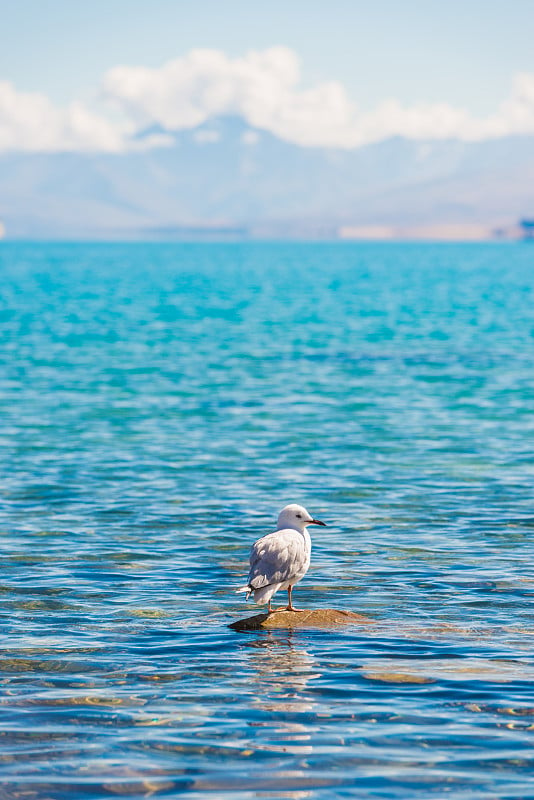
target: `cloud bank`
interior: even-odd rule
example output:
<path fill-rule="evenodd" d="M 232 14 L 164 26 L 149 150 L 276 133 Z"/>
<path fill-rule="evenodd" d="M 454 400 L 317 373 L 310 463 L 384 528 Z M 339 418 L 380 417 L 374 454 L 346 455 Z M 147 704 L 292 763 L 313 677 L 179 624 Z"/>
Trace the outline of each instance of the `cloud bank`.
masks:
<path fill-rule="evenodd" d="M 34 151 L 41 152 L 89 150 L 118 152 L 124 148 L 126 131 L 123 126 L 113 125 L 104 118 L 89 111 L 82 103 L 74 102 L 64 109 L 56 108 L 44 94 L 18 92 L 10 82 L 0 81 L 0 151 Z"/>
<path fill-rule="evenodd" d="M 268 131 L 285 140 L 308 147 L 353 148 L 393 136 L 422 140 L 454 138 L 473 141 L 509 135 L 534 133 L 534 74 L 515 75 L 509 97 L 490 115 L 484 118 L 474 117 L 469 111 L 444 103 L 405 106 L 395 99 L 385 100 L 370 112 L 362 112 L 338 81 L 322 82 L 311 88 L 302 88 L 300 64 L 296 52 L 284 47 L 273 47 L 262 51 L 253 51 L 240 58 L 231 58 L 221 51 L 205 49 L 194 50 L 157 68 L 137 66 L 115 66 L 103 76 L 100 91 L 102 111 L 97 114 L 78 101 L 63 109 L 55 107 L 45 95 L 19 92 L 10 83 L 0 81 L 0 150 L 63 151 L 93 151 L 118 152 L 140 146 L 134 137 L 136 131 L 153 126 L 175 131 L 194 127 L 216 116 L 232 114 L 242 116 L 251 127 Z M 106 103 L 120 111 L 122 119 L 119 124 L 106 116 Z M 168 144 L 168 138 L 159 136 L 145 141 L 143 147 Z"/>

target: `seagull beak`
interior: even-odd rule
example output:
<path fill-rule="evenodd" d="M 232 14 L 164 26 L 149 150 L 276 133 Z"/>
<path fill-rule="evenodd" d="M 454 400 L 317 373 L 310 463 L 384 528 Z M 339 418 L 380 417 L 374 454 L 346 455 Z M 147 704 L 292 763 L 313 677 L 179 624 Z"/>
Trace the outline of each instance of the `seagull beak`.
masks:
<path fill-rule="evenodd" d="M 323 522 L 319 520 L 313 519 L 307 524 L 313 524 L 326 527 L 327 526 L 326 523 Z"/>

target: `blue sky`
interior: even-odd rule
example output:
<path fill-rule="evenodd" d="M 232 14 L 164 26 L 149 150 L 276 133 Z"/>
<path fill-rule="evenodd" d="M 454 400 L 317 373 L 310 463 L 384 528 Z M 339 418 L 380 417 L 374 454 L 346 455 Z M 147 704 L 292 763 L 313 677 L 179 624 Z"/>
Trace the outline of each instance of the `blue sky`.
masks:
<path fill-rule="evenodd" d="M 0 132 L 0 148 L 10 148 L 13 141 L 24 141 L 31 150 L 31 127 L 50 126 L 48 138 L 36 139 L 35 149 L 52 149 L 53 127 L 58 142 L 84 147 L 83 142 L 107 142 L 103 149 L 119 148 L 123 137 L 137 125 L 157 122 L 165 126 L 190 125 L 219 109 L 235 109 L 255 125 L 301 143 L 349 146 L 393 133 L 423 137 L 439 135 L 440 125 L 447 134 L 474 138 L 527 130 L 532 121 L 521 110 L 532 94 L 534 108 L 534 0 L 372 0 L 322 0 L 271 0 L 267 3 L 250 0 L 92 0 L 91 4 L 76 0 L 0 0 L 1 37 L 0 80 L 9 85 L 0 96 L 0 126 L 12 126 Z M 153 95 L 162 87 L 162 104 L 196 103 L 193 85 L 183 88 L 183 74 L 193 71 L 212 82 L 219 73 L 239 96 L 226 104 L 205 105 L 168 120 L 162 107 L 147 102 L 139 87 L 135 96 L 125 94 L 125 86 L 140 77 L 138 73 L 109 74 L 119 65 L 153 70 L 145 92 Z M 265 98 L 252 105 L 243 99 L 244 93 L 257 92 L 270 70 L 285 70 L 274 91 L 297 93 L 267 116 L 259 109 Z M 256 68 L 251 60 L 238 65 L 248 52 L 265 53 L 276 47 L 282 47 L 287 56 L 266 57 L 251 88 L 241 71 Z M 227 61 L 213 60 L 212 68 L 187 59 L 188 53 L 197 48 L 220 52 Z M 314 127 L 322 101 L 333 125 L 306 141 L 306 129 Z M 46 100 L 34 114 L 29 93 L 40 93 Z M 106 130 L 106 123 L 121 118 L 121 132 Z M 496 118 L 496 110 L 506 101 L 513 104 Z M 172 73 L 162 66 L 183 58 Z M 78 104 L 66 118 L 63 110 L 72 103 Z M 289 106 L 297 108 L 295 119 Z"/>

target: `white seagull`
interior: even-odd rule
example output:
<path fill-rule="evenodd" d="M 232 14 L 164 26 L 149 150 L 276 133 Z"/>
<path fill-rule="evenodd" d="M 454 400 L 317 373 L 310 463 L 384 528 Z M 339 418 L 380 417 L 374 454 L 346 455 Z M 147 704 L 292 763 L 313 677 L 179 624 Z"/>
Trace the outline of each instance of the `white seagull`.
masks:
<path fill-rule="evenodd" d="M 252 545 L 250 553 L 250 569 L 247 584 L 236 591 L 247 592 L 246 601 L 253 593 L 254 603 L 263 604 L 268 603 L 268 613 L 272 612 L 271 599 L 279 589 L 288 589 L 288 604 L 285 610 L 298 611 L 292 604 L 292 590 L 294 585 L 303 578 L 309 568 L 311 552 L 311 539 L 306 527 L 312 524 L 325 526 L 324 522 L 314 519 L 305 508 L 297 504 L 289 504 L 283 508 L 278 517 L 277 530 L 260 538 Z"/>

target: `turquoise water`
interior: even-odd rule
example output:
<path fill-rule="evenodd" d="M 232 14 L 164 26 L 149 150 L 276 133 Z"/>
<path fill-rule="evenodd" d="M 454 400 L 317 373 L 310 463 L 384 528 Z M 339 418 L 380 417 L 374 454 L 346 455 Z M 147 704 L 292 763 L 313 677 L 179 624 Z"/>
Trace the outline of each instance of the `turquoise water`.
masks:
<path fill-rule="evenodd" d="M 0 798 L 30 800 L 126 797 L 257 798 L 524 798 L 534 796 L 534 568 L 534 248 L 526 244 L 7 244 L 0 246 L 2 367 L 0 378 L 1 509 Z M 232 591 L 243 582 L 250 542 L 272 527 L 282 505 L 301 502 L 331 527 L 312 530 L 312 568 L 295 592 L 295 603 L 305 607 L 340 607 L 369 616 L 376 624 L 333 631 L 309 630 L 238 634 L 226 625 L 254 610 Z"/>

